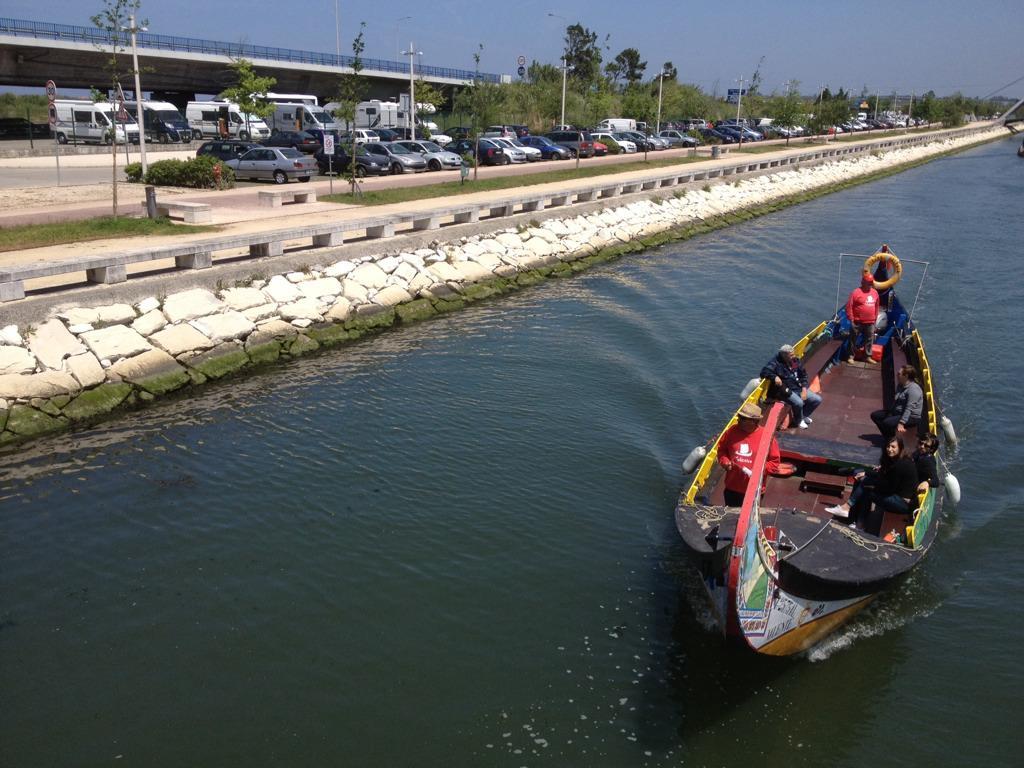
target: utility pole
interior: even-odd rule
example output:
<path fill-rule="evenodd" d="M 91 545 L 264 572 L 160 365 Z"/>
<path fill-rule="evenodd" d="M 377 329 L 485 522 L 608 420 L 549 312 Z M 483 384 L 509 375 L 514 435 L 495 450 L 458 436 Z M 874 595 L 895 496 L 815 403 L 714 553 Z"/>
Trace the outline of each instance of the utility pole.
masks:
<path fill-rule="evenodd" d="M 147 171 L 146 138 L 143 119 L 144 113 L 142 92 L 141 90 L 136 37 L 138 31 L 146 31 L 146 28 L 137 28 L 134 14 L 130 14 L 129 19 L 129 28 L 132 53 L 136 106 L 136 116 L 139 128 L 140 158 L 143 178 Z M 127 144 L 127 130 L 125 130 L 125 139 Z"/>
<path fill-rule="evenodd" d="M 737 115 L 736 120 L 737 124 L 737 128 L 740 134 L 739 147 L 741 150 L 743 141 L 743 128 L 739 121 L 740 121 L 740 116 L 742 100 L 744 78 L 741 76 L 738 80 L 739 87 L 738 91 L 737 110 Z"/>
<path fill-rule="evenodd" d="M 416 107 L 414 91 L 414 60 L 416 55 L 422 55 L 422 52 L 417 52 L 412 42 L 410 41 L 409 50 L 401 52 L 404 55 L 408 55 L 410 59 L 409 79 L 410 91 L 409 120 L 409 126 L 410 130 L 409 137 L 412 141 L 416 138 L 415 131 L 415 123 Z"/>
<path fill-rule="evenodd" d="M 663 69 L 659 74 L 659 88 L 658 105 L 656 125 L 656 134 L 660 133 L 660 124 L 662 108 L 663 80 L 665 76 L 669 73 Z"/>

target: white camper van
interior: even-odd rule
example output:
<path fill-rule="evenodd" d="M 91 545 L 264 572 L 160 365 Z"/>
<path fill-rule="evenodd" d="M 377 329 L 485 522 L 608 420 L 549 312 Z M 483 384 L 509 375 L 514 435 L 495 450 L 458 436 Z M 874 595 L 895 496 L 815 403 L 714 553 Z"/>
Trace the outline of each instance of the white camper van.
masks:
<path fill-rule="evenodd" d="M 228 101 L 190 101 L 186 107 L 186 117 L 195 139 L 201 139 L 205 137 L 222 138 L 222 129 L 230 137 L 245 141 L 252 140 L 257 141 L 270 136 L 270 128 L 262 118 L 250 114 L 246 120 L 246 114 L 235 104 Z"/>
<path fill-rule="evenodd" d="M 122 144 L 128 141 L 134 143 L 139 143 L 139 129 L 134 116 L 129 114 L 127 120 L 121 122 L 116 119 L 117 107 L 109 102 L 94 102 L 87 100 L 65 100 L 59 99 L 54 102 L 57 119 L 54 130 L 58 142 L 62 144 L 73 143 L 96 143 L 109 144 L 113 141 Z"/>
<path fill-rule="evenodd" d="M 596 129 L 601 132 L 606 132 L 637 131 L 637 123 L 635 119 L 615 118 L 607 118 L 597 124 Z"/>
<path fill-rule="evenodd" d="M 143 128 L 147 141 L 151 142 L 156 141 L 163 143 L 188 143 L 192 141 L 192 132 L 185 118 L 174 105 L 168 102 L 144 100 L 142 104 Z M 126 106 L 130 114 L 137 115 L 137 102 L 128 101 Z"/>
<path fill-rule="evenodd" d="M 292 94 L 269 92 L 262 97 L 267 101 L 277 103 L 305 104 L 311 106 L 319 106 L 318 98 L 314 95 L 306 94 Z"/>
<path fill-rule="evenodd" d="M 373 130 L 379 128 L 397 129 L 409 127 L 405 113 L 397 101 L 368 100 L 358 103 L 356 107 L 354 125 L 350 127 L 339 120 L 339 124 L 346 130 L 350 128 Z M 328 111 L 339 108 L 339 104 L 335 101 L 324 106 Z"/>
<path fill-rule="evenodd" d="M 329 113 L 317 106 L 298 103 L 276 103 L 274 111 L 271 115 L 269 120 L 271 132 L 315 129 L 333 131 L 338 130 L 340 126 Z"/>

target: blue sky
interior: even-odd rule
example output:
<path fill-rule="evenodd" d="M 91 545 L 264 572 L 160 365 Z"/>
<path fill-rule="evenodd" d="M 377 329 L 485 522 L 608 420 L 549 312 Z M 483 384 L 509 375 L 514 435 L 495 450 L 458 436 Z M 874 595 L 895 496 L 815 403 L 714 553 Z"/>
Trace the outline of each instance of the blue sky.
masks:
<path fill-rule="evenodd" d="M 820 85 L 905 93 L 935 90 L 940 96 L 956 91 L 983 97 L 1024 75 L 1020 35 L 1024 28 L 1024 2 L 1004 0 L 858 0 L 854 2 L 792 0 L 683 3 L 678 0 L 647 0 L 643 3 L 548 0 L 473 3 L 442 0 L 390 0 L 386 3 L 338 0 L 342 52 L 348 54 L 360 21 L 366 21 L 366 57 L 393 59 L 413 41 L 423 64 L 473 69 L 473 54 L 482 42 L 481 70 L 514 74 L 517 56 L 557 63 L 566 25 L 578 22 L 596 33 L 606 61 L 627 46 L 638 48 L 652 76 L 663 61 L 673 61 L 681 79 L 721 93 L 741 76 L 749 79 L 761 58 L 762 91 L 783 90 L 785 81 L 797 79 L 802 93 L 816 92 Z M 154 33 L 333 52 L 336 48 L 335 0 L 248 0 L 240 3 L 188 0 L 144 2 L 140 13 Z M 102 7 L 102 0 L 4 0 L 2 15 L 13 18 L 83 25 Z M 1004 91 L 1002 95 L 1024 94 L 1024 80 Z"/>

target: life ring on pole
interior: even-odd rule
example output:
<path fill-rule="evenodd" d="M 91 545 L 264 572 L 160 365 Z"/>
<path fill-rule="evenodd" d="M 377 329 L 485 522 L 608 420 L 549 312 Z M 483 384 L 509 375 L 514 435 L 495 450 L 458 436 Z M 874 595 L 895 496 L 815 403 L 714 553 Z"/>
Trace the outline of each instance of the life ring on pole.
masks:
<path fill-rule="evenodd" d="M 890 276 L 887 280 L 879 281 L 875 281 L 874 286 L 877 290 L 885 290 L 890 288 L 896 284 L 901 279 L 902 273 L 902 266 L 898 257 L 893 253 L 889 251 L 887 245 L 883 245 L 881 250 L 866 259 L 864 266 L 864 274 L 872 274 L 875 268 L 881 261 L 886 260 L 887 266 Z"/>

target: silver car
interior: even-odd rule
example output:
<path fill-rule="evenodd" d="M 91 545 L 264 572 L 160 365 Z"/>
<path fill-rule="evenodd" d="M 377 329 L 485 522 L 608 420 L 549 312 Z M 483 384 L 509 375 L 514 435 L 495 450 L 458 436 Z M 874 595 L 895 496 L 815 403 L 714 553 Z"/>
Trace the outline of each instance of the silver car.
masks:
<path fill-rule="evenodd" d="M 307 183 L 313 175 L 317 173 L 317 164 L 314 158 L 290 147 L 261 147 L 250 150 L 239 157 L 227 160 L 225 164 L 233 170 L 237 178 L 262 179 L 271 179 L 278 184 L 284 184 L 293 179 Z"/>
<path fill-rule="evenodd" d="M 515 146 L 509 139 L 497 137 L 490 137 L 488 138 L 503 149 L 505 157 L 504 164 L 515 163 L 524 163 L 528 162 L 527 154 L 521 149 Z"/>
<path fill-rule="evenodd" d="M 363 145 L 365 149 L 393 175 L 409 172 L 422 172 L 427 170 L 426 160 L 420 155 L 403 146 L 397 142 L 369 142 Z"/>
<path fill-rule="evenodd" d="M 445 169 L 460 169 L 463 161 L 458 154 L 446 150 L 431 140 L 403 140 L 394 143 L 402 146 L 411 151 L 419 154 L 426 160 L 428 169 L 434 171 Z"/>

